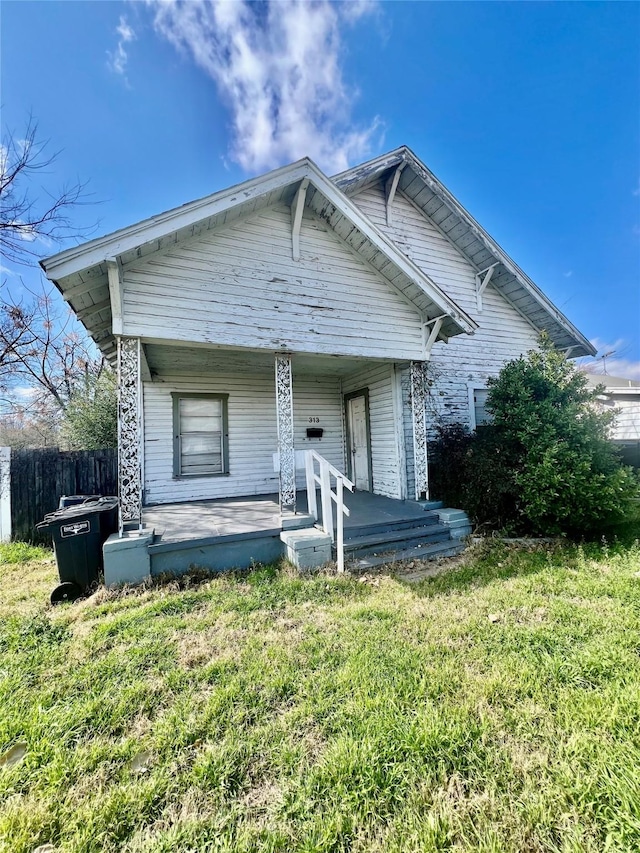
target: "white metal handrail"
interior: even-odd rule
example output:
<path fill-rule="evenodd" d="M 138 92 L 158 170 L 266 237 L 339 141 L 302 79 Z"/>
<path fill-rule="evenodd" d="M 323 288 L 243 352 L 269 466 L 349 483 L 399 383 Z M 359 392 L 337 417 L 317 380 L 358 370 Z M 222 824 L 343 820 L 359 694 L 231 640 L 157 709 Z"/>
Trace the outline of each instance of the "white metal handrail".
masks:
<path fill-rule="evenodd" d="M 320 486 L 320 494 L 322 510 L 322 528 L 336 545 L 338 573 L 344 572 L 344 516 L 350 516 L 349 508 L 344 505 L 343 494 L 345 487 L 353 493 L 354 485 L 348 478 L 314 450 L 308 450 L 305 454 L 305 463 L 308 507 L 308 511 L 318 522 L 318 510 L 316 492 L 316 484 Z M 334 535 L 332 501 L 336 503 L 336 530 Z M 331 489 L 331 477 L 335 478 L 336 484 L 336 492 Z M 316 473 L 316 461 L 320 472 Z"/>

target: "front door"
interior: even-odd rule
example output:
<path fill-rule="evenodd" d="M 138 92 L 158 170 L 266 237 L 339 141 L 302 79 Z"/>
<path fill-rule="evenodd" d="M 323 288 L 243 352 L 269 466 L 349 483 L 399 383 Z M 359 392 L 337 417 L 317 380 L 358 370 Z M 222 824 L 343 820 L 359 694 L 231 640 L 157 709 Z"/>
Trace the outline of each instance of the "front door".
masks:
<path fill-rule="evenodd" d="M 371 491 L 370 449 L 368 406 L 367 393 L 357 392 L 346 397 L 349 460 L 350 476 L 357 489 Z"/>

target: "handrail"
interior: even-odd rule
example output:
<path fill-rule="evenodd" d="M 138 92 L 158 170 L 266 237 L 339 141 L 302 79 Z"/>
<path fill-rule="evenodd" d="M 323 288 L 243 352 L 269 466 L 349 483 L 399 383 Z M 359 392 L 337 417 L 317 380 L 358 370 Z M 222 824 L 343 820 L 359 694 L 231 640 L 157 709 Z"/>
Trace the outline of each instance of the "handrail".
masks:
<path fill-rule="evenodd" d="M 322 510 L 322 528 L 336 545 L 337 557 L 337 568 L 339 573 L 344 573 L 344 516 L 350 516 L 350 510 L 344 504 L 343 497 L 344 487 L 353 492 L 355 486 L 349 479 L 313 449 L 305 452 L 305 464 L 307 491 L 308 511 L 318 522 L 318 510 L 316 492 L 316 484 L 320 485 L 320 494 Z M 336 503 L 336 532 L 334 536 L 332 501 Z M 331 479 L 332 475 L 336 481 L 336 492 L 331 489 Z M 316 461 L 319 467 L 319 474 L 316 473 Z"/>

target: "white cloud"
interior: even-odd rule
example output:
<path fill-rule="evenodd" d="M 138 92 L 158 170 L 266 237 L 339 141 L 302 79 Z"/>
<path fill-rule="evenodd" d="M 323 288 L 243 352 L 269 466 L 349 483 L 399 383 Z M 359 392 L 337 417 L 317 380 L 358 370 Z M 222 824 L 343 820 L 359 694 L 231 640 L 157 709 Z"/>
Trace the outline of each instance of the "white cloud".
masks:
<path fill-rule="evenodd" d="M 573 270 L 569 270 L 564 273 L 563 272 L 563 276 L 566 278 L 569 278 L 573 276 Z"/>
<path fill-rule="evenodd" d="M 0 275 L 10 277 L 16 277 L 17 273 L 14 270 L 0 262 Z"/>
<path fill-rule="evenodd" d="M 126 67 L 128 59 L 128 54 L 125 45 L 136 39 L 136 35 L 133 29 L 127 21 L 126 16 L 120 16 L 119 23 L 116 32 L 119 38 L 115 51 L 107 51 L 108 61 L 108 65 L 113 72 L 122 76 L 126 82 Z"/>
<path fill-rule="evenodd" d="M 629 342 L 621 338 L 611 343 L 595 337 L 591 342 L 598 352 L 594 358 L 586 358 L 578 360 L 580 367 L 590 373 L 604 375 L 606 370 L 606 375 L 636 380 L 640 380 L 640 361 L 635 361 L 625 357 L 629 350 Z"/>
<path fill-rule="evenodd" d="M 333 3 L 328 0 L 287 0 L 283 2 L 253 3 L 246 1 L 208 0 L 146 0 L 154 11 L 154 26 L 157 32 L 186 54 L 214 80 L 232 115 L 233 137 L 230 156 L 248 172 L 256 173 L 308 155 L 327 171 L 340 171 L 367 154 L 373 134 L 381 126 L 377 117 L 366 127 L 351 129 L 351 111 L 356 95 L 343 80 L 341 28 L 369 13 L 375 5 L 368 0 L 356 0 L 350 3 Z"/>

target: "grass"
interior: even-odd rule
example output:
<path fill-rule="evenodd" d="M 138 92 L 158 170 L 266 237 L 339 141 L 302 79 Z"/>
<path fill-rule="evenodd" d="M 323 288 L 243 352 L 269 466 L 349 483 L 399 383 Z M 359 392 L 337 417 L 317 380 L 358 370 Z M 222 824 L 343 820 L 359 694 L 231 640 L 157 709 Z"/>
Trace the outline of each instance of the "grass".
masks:
<path fill-rule="evenodd" d="M 441 576 L 413 585 L 392 576 L 357 578 L 318 575 L 301 579 L 276 568 L 259 569 L 244 577 L 224 576 L 117 593 L 101 590 L 86 601 L 53 609 L 46 603 L 56 575 L 50 556 L 20 563 L 0 557 L 0 754 L 25 755 L 0 769 L 0 850 L 25 853 L 47 843 L 58 851 L 234 851 L 335 851 L 407 853 L 441 850 L 528 851 L 638 851 L 640 842 L 640 550 L 637 544 L 516 548 L 497 543 L 481 546 Z"/>

